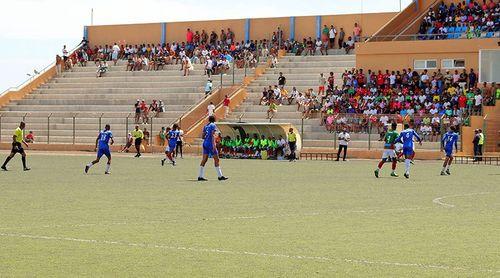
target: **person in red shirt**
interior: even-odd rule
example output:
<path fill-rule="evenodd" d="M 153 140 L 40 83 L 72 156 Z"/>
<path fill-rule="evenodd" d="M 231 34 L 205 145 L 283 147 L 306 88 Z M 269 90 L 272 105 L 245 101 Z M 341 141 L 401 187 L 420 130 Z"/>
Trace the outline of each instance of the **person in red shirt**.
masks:
<path fill-rule="evenodd" d="M 188 28 L 187 30 L 186 37 L 186 41 L 188 44 L 193 42 L 193 39 L 194 35 L 192 31 Z"/>
<path fill-rule="evenodd" d="M 379 69 L 378 74 L 376 79 L 376 83 L 378 87 L 382 87 L 384 83 L 384 76 Z"/>
<path fill-rule="evenodd" d="M 356 77 L 357 78 L 358 86 L 363 86 L 365 83 L 365 76 L 362 69 L 360 69 Z"/>
<path fill-rule="evenodd" d="M 458 99 L 458 103 L 459 109 L 463 112 L 464 112 L 466 107 L 467 97 L 463 94 L 461 94 Z"/>
<path fill-rule="evenodd" d="M 229 95 L 225 95 L 225 99 L 223 100 L 224 114 L 225 112 L 224 116 L 226 119 L 230 111 L 230 106 L 229 108 L 230 102 L 231 102 L 229 97 L 227 96 Z"/>

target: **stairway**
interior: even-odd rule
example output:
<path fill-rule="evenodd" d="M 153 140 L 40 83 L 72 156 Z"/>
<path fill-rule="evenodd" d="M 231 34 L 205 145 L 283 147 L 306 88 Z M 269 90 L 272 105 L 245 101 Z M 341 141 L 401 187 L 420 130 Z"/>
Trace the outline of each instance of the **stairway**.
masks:
<path fill-rule="evenodd" d="M 46 143 L 50 138 L 50 143 L 73 143 L 73 118 L 75 114 L 75 144 L 93 144 L 99 129 L 109 123 L 114 134 L 116 143 L 124 144 L 126 136 L 126 131 L 134 128 L 134 104 L 137 99 L 144 99 L 149 106 L 153 99 L 163 101 L 167 112 L 163 113 L 153 120 L 153 131 L 150 125 L 140 125 L 149 129 L 152 135 L 156 135 L 162 126 L 169 126 L 191 107 L 204 97 L 204 88 L 207 78 L 204 74 L 203 65 L 195 64 L 190 76 L 184 77 L 180 69 L 180 65 L 167 65 L 164 70 L 156 71 L 126 71 L 125 61 L 119 61 L 116 67 L 109 63 L 109 71 L 100 78 L 96 78 L 96 68 L 91 63 L 86 67 L 75 67 L 72 71 L 64 72 L 61 76 L 54 78 L 24 98 L 10 103 L 0 109 L 1 135 L 1 142 L 10 142 L 12 137 L 12 131 L 18 126 L 20 121 L 24 118 L 27 124 L 26 133 L 31 130 L 35 133 L 37 143 Z M 244 77 L 244 69 L 235 69 L 235 84 L 241 84 Z M 223 82 L 225 86 L 233 84 L 232 74 L 223 75 Z M 213 76 L 213 90 L 218 89 L 220 82 L 220 76 Z M 247 70 L 247 74 L 252 74 L 252 70 Z"/>
<path fill-rule="evenodd" d="M 264 87 L 277 85 L 278 73 L 282 71 L 287 80 L 285 88 L 290 92 L 292 87 L 296 87 L 300 93 L 310 88 L 317 92 L 319 75 L 322 72 L 327 78 L 330 72 L 334 72 L 335 84 L 341 85 L 341 76 L 344 70 L 355 68 L 355 55 L 344 55 L 337 52 L 336 55 L 320 56 L 294 56 L 288 55 L 281 58 L 276 68 L 269 69 L 261 76 L 248 85 L 248 95 L 244 103 L 232 112 L 226 121 L 231 122 L 244 122 L 261 123 L 270 121 L 266 117 L 268 107 L 259 105 L 259 101 Z M 295 126 L 302 135 L 303 142 L 302 147 L 302 152 L 331 152 L 335 145 L 335 133 L 330 133 L 326 131 L 325 127 L 320 125 L 320 120 L 317 114 L 309 119 L 302 119 L 302 113 L 298 111 L 296 105 L 283 105 L 278 107 L 278 111 L 272 120 L 273 123 L 290 123 Z M 350 148 L 366 149 L 370 148 L 383 149 L 383 142 L 377 141 L 379 136 L 373 128 L 372 134 L 360 133 L 351 133 L 351 139 Z M 424 142 L 420 149 L 439 150 L 439 142 Z"/>
<path fill-rule="evenodd" d="M 484 124 L 485 128 L 484 133 L 485 131 L 485 147 L 484 152 L 493 153 L 500 153 L 500 107 L 498 104 L 495 106 L 486 106 L 483 108 L 485 116 L 487 114 L 486 120 Z"/>

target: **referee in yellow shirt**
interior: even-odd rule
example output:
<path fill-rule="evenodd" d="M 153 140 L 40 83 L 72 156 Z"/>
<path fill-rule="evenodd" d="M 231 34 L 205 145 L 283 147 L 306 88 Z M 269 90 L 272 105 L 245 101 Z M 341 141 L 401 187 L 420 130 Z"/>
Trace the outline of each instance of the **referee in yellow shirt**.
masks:
<path fill-rule="evenodd" d="M 296 135 L 294 132 L 293 128 L 290 128 L 289 131 L 288 135 L 287 133 L 288 142 L 290 150 L 289 161 L 291 162 L 295 160 L 296 160 L 296 156 L 295 152 L 296 150 Z"/>
<path fill-rule="evenodd" d="M 144 134 L 142 130 L 140 130 L 138 125 L 136 125 L 134 130 L 131 132 L 134 139 L 135 147 L 137 152 L 135 156 L 136 157 L 140 157 L 141 155 L 140 150 L 141 152 L 141 147 L 142 141 L 144 137 Z"/>
<path fill-rule="evenodd" d="M 29 147 L 25 140 L 24 139 L 24 135 L 25 123 L 21 122 L 18 128 L 15 129 L 13 137 L 12 148 L 10 155 L 7 157 L 5 161 L 1 167 L 2 170 L 7 171 L 6 167 L 9 161 L 14 157 L 16 153 L 20 153 L 22 156 L 23 169 L 24 171 L 28 171 L 31 169 L 27 167 L 26 162 L 26 154 L 23 148 L 23 143 L 27 148 Z"/>

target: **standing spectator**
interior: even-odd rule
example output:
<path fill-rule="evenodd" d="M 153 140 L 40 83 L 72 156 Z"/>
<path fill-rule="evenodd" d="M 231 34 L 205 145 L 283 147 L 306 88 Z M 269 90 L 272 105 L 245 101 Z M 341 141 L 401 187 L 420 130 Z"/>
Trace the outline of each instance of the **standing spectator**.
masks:
<path fill-rule="evenodd" d="M 140 101 L 138 98 L 134 106 L 135 108 L 135 123 L 138 124 L 140 120 L 141 116 L 141 112 Z"/>
<path fill-rule="evenodd" d="M 359 27 L 358 23 L 356 23 L 354 24 L 353 33 L 353 37 L 355 42 L 360 42 L 361 36 L 362 31 L 360 25 Z"/>
<path fill-rule="evenodd" d="M 343 157 L 343 161 L 346 161 L 347 147 L 350 140 L 350 136 L 345 127 L 344 127 L 341 133 L 339 133 L 338 137 L 339 143 L 339 147 L 336 161 L 339 161 L 342 150 L 344 150 Z"/>
<path fill-rule="evenodd" d="M 269 105 L 267 113 L 267 119 L 272 119 L 277 112 L 277 107 L 276 100 L 273 98 L 272 97 L 269 101 Z"/>
<path fill-rule="evenodd" d="M 479 138 L 478 145 L 478 152 L 479 158 L 478 156 L 479 161 L 482 161 L 483 150 L 484 140 L 484 134 L 482 133 L 482 129 L 478 129 Z"/>
<path fill-rule="evenodd" d="M 144 140 L 146 145 L 149 145 L 150 134 L 148 130 L 146 129 L 148 128 L 144 128 L 143 131 L 144 136 L 143 140 Z"/>
<path fill-rule="evenodd" d="M 286 83 L 286 78 L 284 77 L 282 72 L 279 73 L 278 81 L 278 85 L 280 89 L 283 89 Z"/>
<path fill-rule="evenodd" d="M 480 137 L 478 129 L 474 130 L 475 134 L 472 142 L 473 144 L 474 157 L 473 161 L 475 162 L 479 160 L 479 158 L 478 156 L 480 155 L 479 146 Z"/>
<path fill-rule="evenodd" d="M 194 35 L 192 31 L 191 32 L 190 28 L 188 28 L 186 34 L 186 42 L 189 44 L 193 43 L 193 39 Z"/>
<path fill-rule="evenodd" d="M 64 62 L 66 62 L 68 58 L 69 54 L 68 50 L 66 49 L 66 45 L 64 45 L 62 50 L 62 54 Z"/>
<path fill-rule="evenodd" d="M 60 57 L 62 56 L 56 55 L 56 65 L 55 63 L 56 69 L 56 75 L 58 76 L 62 73 L 62 69 L 63 59 Z"/>
<path fill-rule="evenodd" d="M 213 85 L 212 82 L 212 80 L 210 79 L 208 79 L 206 84 L 205 87 L 205 97 L 206 97 L 211 94 Z"/>
<path fill-rule="evenodd" d="M 227 96 L 229 95 L 225 95 L 225 97 L 223 101 L 224 111 L 224 118 L 228 118 L 227 117 L 230 111 L 230 106 L 229 108 L 230 102 L 231 102 L 229 97 Z"/>
<path fill-rule="evenodd" d="M 290 151 L 289 160 L 291 162 L 296 160 L 296 153 L 295 155 L 296 149 L 296 142 L 297 140 L 296 135 L 293 128 L 290 128 L 289 131 L 287 138 L 288 138 L 288 143 Z"/>
<path fill-rule="evenodd" d="M 162 127 L 160 131 L 158 137 L 159 135 L 159 144 L 160 146 L 164 146 L 166 141 L 166 128 L 164 127 Z"/>
<path fill-rule="evenodd" d="M 477 82 L 477 76 L 473 69 L 471 67 L 470 72 L 468 78 L 469 76 L 469 88 L 474 88 L 476 86 Z"/>
<path fill-rule="evenodd" d="M 320 73 L 320 75 L 318 85 L 318 94 L 320 98 L 322 97 L 325 92 L 325 87 L 327 82 L 326 78 L 325 78 L 323 73 Z"/>
<path fill-rule="evenodd" d="M 115 42 L 112 48 L 112 58 L 114 65 L 115 66 L 116 66 L 120 50 L 120 48 Z"/>
<path fill-rule="evenodd" d="M 329 44 L 329 48 L 334 48 L 335 44 L 335 37 L 337 33 L 337 32 L 333 25 L 331 25 L 329 31 L 328 30 Z"/>
<path fill-rule="evenodd" d="M 480 114 L 481 114 L 482 106 L 482 102 L 483 98 L 480 91 L 477 91 L 474 97 L 474 109 L 475 113 Z"/>
<path fill-rule="evenodd" d="M 345 32 L 343 28 L 341 26 L 338 39 L 339 50 L 340 48 L 341 50 L 344 46 Z"/>
<path fill-rule="evenodd" d="M 178 155 L 179 153 L 180 155 L 182 160 L 183 156 L 183 138 L 184 132 L 179 125 L 178 130 L 178 134 L 176 147 L 175 154 L 176 159 Z"/>
<path fill-rule="evenodd" d="M 210 103 L 207 107 L 207 112 L 209 117 L 212 116 L 214 116 L 214 112 L 216 107 L 215 106 L 212 101 L 211 103 L 210 101 Z"/>

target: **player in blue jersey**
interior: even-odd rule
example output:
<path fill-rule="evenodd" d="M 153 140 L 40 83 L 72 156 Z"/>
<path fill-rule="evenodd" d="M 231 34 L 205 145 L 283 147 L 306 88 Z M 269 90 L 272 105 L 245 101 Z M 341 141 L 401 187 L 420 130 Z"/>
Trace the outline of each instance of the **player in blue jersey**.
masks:
<path fill-rule="evenodd" d="M 176 148 L 177 141 L 180 135 L 179 129 L 177 124 L 174 124 L 171 130 L 167 129 L 167 133 L 168 145 L 165 150 L 166 158 L 162 159 L 161 162 L 162 166 L 163 166 L 167 158 L 170 160 L 172 165 L 175 166 L 176 164 L 173 154 L 175 152 Z"/>
<path fill-rule="evenodd" d="M 451 126 L 449 130 L 443 137 L 441 141 L 443 146 L 443 148 L 446 154 L 446 156 L 441 173 L 441 175 L 449 175 L 451 174 L 449 170 L 449 168 L 452 162 L 453 158 L 453 147 L 455 147 L 455 150 L 458 151 L 458 135 L 455 131 L 455 127 Z"/>
<path fill-rule="evenodd" d="M 85 173 L 88 173 L 89 169 L 95 164 L 99 162 L 102 155 L 105 155 L 108 159 L 108 161 L 106 167 L 105 174 L 110 174 L 111 158 L 110 146 L 114 143 L 112 132 L 110 130 L 110 126 L 111 125 L 107 124 L 104 130 L 100 132 L 96 140 L 96 143 L 95 148 L 97 152 L 97 158 L 93 161 L 86 165 L 85 169 Z"/>
<path fill-rule="evenodd" d="M 215 166 L 217 172 L 218 178 L 220 181 L 229 179 L 223 175 L 219 163 L 219 158 L 216 143 L 216 137 L 215 133 L 217 132 L 217 127 L 215 124 L 215 117 L 213 116 L 208 117 L 209 122 L 203 129 L 203 155 L 201 163 L 198 177 L 198 181 L 208 181 L 204 177 L 204 168 L 207 161 L 210 156 L 213 157 Z"/>
<path fill-rule="evenodd" d="M 414 149 L 413 147 L 415 138 L 419 143 L 421 146 L 422 142 L 420 136 L 412 129 L 411 129 L 409 124 L 405 124 L 404 126 L 404 130 L 401 132 L 396 140 L 396 142 L 401 142 L 403 145 L 403 154 L 405 157 L 405 172 L 404 177 L 409 178 L 411 160 L 413 159 L 414 155 Z"/>

